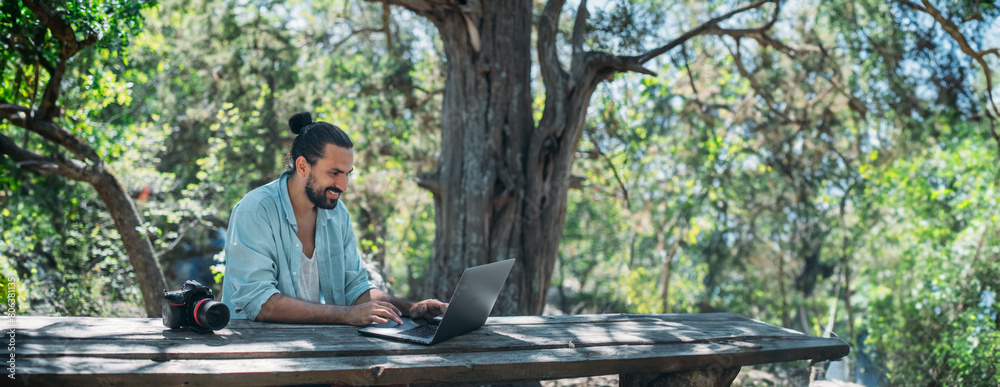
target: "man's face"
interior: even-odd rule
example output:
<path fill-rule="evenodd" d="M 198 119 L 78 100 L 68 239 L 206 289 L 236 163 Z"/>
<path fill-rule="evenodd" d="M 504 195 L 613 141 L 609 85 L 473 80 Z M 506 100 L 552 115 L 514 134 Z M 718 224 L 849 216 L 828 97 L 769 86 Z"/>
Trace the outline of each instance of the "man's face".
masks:
<path fill-rule="evenodd" d="M 323 158 L 317 160 L 316 164 L 311 166 L 306 180 L 305 191 L 308 198 L 316 207 L 324 209 L 331 209 L 335 208 L 342 193 L 346 191 L 349 179 L 349 175 L 353 170 L 353 150 L 327 143 Z"/>

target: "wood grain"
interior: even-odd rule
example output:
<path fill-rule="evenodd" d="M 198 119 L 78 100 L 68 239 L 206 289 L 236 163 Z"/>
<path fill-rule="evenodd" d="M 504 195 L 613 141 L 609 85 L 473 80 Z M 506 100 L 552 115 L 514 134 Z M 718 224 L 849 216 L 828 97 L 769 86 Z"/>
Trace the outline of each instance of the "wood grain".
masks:
<path fill-rule="evenodd" d="M 67 317 L 18 317 L 18 378 L 33 385 L 126 384 L 130 385 L 199 384 L 277 385 L 286 384 L 333 383 L 364 385 L 436 382 L 496 382 L 552 379 L 613 374 L 660 374 L 699 370 L 701 374 L 728 376 L 745 365 L 802 360 L 827 360 L 847 355 L 849 347 L 839 340 L 813 337 L 736 315 L 726 313 L 689 315 L 594 315 L 543 317 L 495 317 L 480 329 L 433 346 L 388 341 L 359 335 L 356 327 L 257 323 L 243 320 L 232 321 L 227 328 L 208 335 L 164 328 L 159 319 L 130 319 Z M 659 377 L 629 378 L 648 381 L 667 380 Z"/>

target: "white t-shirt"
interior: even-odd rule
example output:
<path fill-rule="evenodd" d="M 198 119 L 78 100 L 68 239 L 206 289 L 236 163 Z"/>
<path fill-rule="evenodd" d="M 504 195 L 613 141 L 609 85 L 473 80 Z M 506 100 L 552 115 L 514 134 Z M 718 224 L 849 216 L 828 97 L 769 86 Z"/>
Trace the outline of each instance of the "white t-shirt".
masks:
<path fill-rule="evenodd" d="M 297 293 L 298 298 L 309 302 L 320 303 L 319 275 L 317 263 L 315 258 L 311 258 L 302 253 L 301 256 L 301 272 L 299 277 Z"/>

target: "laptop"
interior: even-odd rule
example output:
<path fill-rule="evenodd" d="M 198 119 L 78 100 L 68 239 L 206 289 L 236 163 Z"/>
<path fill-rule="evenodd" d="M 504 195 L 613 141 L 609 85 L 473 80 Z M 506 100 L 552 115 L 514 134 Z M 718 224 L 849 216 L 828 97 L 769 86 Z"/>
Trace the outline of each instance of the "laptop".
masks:
<path fill-rule="evenodd" d="M 359 332 L 365 335 L 430 345 L 470 332 L 484 325 L 513 266 L 515 259 L 508 260 L 467 268 L 464 272 L 453 294 L 446 313 L 434 319 L 413 319 L 402 316 L 403 325 L 392 321 L 363 328 Z"/>

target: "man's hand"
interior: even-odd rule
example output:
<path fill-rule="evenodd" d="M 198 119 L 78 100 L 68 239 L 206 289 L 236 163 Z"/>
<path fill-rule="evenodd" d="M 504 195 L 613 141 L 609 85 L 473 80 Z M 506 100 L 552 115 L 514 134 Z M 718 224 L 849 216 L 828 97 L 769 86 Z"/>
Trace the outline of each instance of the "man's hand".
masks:
<path fill-rule="evenodd" d="M 388 302 L 382 301 L 369 301 L 351 307 L 347 316 L 347 323 L 351 325 L 360 326 L 366 326 L 375 323 L 385 323 L 391 320 L 402 325 L 402 320 L 400 319 L 401 313 L 395 306 Z"/>
<path fill-rule="evenodd" d="M 413 304 L 409 310 L 409 316 L 413 318 L 432 318 L 444 314 L 448 308 L 448 304 L 440 302 L 439 300 L 433 299 L 429 299 Z"/>
<path fill-rule="evenodd" d="M 391 296 L 377 289 L 373 288 L 361 295 L 356 302 L 357 306 L 372 302 L 378 302 L 381 304 L 390 304 L 396 313 L 396 319 L 392 320 L 399 322 L 398 318 L 400 309 L 407 311 L 406 315 L 412 318 L 432 318 L 444 314 L 449 305 L 438 300 L 434 299 L 425 300 L 417 303 L 412 303 L 408 301 Z"/>

